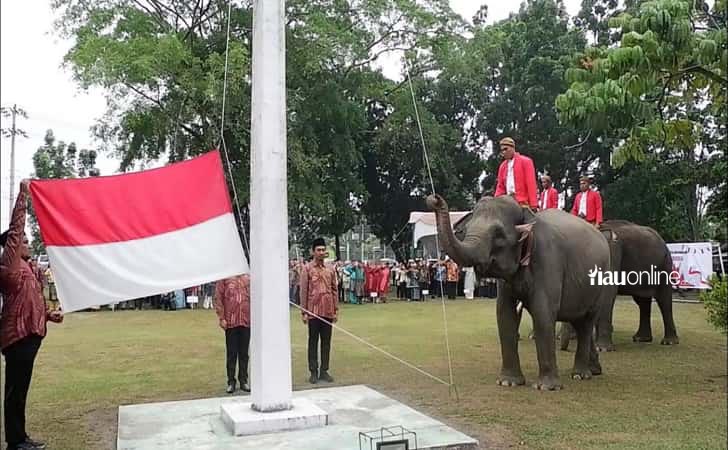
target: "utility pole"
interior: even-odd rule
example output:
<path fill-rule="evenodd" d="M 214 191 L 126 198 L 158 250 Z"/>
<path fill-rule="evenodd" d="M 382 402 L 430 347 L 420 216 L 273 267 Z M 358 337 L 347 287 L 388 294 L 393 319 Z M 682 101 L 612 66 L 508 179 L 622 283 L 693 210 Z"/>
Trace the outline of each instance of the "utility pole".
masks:
<path fill-rule="evenodd" d="M 9 211 L 8 218 L 10 220 L 14 206 L 15 192 L 15 137 L 18 135 L 27 138 L 27 134 L 22 130 L 16 128 L 16 117 L 19 116 L 27 118 L 26 112 L 14 104 L 12 108 L 1 108 L 0 111 L 4 117 L 11 117 L 11 122 L 12 124 L 10 129 L 2 129 L 3 136 L 11 138 L 10 171 L 10 182 L 9 191 L 10 195 L 9 204 Z"/>

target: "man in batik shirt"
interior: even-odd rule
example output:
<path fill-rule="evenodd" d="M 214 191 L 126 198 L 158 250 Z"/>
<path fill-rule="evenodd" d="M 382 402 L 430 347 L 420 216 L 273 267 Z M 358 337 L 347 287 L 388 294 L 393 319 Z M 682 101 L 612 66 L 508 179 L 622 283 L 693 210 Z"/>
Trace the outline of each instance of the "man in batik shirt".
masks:
<path fill-rule="evenodd" d="M 316 384 L 319 380 L 333 382 L 333 378 L 328 372 L 329 368 L 332 328 L 330 324 L 337 321 L 338 306 L 337 301 L 337 281 L 334 269 L 325 265 L 326 247 L 324 239 L 318 238 L 312 244 L 313 260 L 302 268 L 300 280 L 300 294 L 301 304 L 303 308 L 302 317 L 303 322 L 308 325 L 309 334 L 308 345 L 308 357 L 310 374 L 309 383 Z M 319 338 L 321 345 L 321 363 L 319 371 L 318 356 Z"/>
<path fill-rule="evenodd" d="M 214 303 L 220 327 L 225 330 L 226 344 L 226 363 L 228 383 L 226 393 L 234 393 L 236 386 L 235 370 L 237 362 L 238 368 L 238 378 L 240 389 L 246 392 L 250 392 L 248 381 L 248 362 L 249 356 L 248 352 L 250 339 L 250 279 L 248 274 L 244 274 L 218 281 L 216 285 Z"/>

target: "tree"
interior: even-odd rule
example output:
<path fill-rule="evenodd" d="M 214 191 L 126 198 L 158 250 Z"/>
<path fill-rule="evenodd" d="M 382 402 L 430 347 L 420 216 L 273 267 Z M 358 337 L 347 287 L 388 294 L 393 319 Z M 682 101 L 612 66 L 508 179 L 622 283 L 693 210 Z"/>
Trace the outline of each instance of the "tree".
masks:
<path fill-rule="evenodd" d="M 77 150 L 75 143 L 66 144 L 63 140 L 57 142 L 52 130 L 47 130 L 43 145 L 37 149 L 33 156 L 34 173 L 32 177 L 38 179 L 53 179 L 99 176 L 99 170 L 95 167 L 97 154 L 95 150 Z M 43 244 L 36 216 L 31 206 L 30 211 L 30 220 L 32 240 L 32 250 L 35 255 L 45 254 L 45 248 Z"/>
<path fill-rule="evenodd" d="M 618 141 L 612 160 L 618 169 L 631 160 L 643 162 L 651 155 L 662 161 L 668 161 L 686 167 L 676 187 L 689 200 L 686 211 L 691 230 L 682 238 L 691 239 L 704 238 L 703 215 L 704 196 L 702 187 L 714 188 L 714 194 L 725 189 L 725 171 L 721 177 L 710 168 L 723 158 L 726 141 L 726 108 L 728 49 L 726 33 L 726 0 L 717 0 L 711 7 L 703 1 L 673 0 L 655 0 L 634 4 L 632 9 L 610 20 L 609 24 L 621 38 L 619 45 L 611 47 L 600 46 L 588 48 L 574 58 L 573 67 L 565 74 L 571 87 L 555 101 L 562 123 L 579 127 L 592 134 Z"/>
<path fill-rule="evenodd" d="M 425 161 L 411 93 L 405 89 L 396 91 L 394 85 L 387 98 L 373 99 L 369 107 L 370 128 L 374 139 L 365 151 L 364 160 L 364 178 L 369 198 L 363 208 L 375 233 L 383 242 L 391 242 L 391 246 L 400 260 L 409 259 L 410 237 L 408 233 L 397 233 L 408 223 L 410 211 L 426 210 L 425 197 L 433 191 Z M 421 78 L 413 80 L 415 94 L 431 168 L 434 187 L 438 193 L 446 197 L 452 208 L 469 208 L 475 201 L 471 194 L 475 189 L 482 166 L 478 153 L 470 150 L 464 145 L 463 129 L 449 122 L 444 115 L 438 115 L 437 97 L 444 84 L 443 78 L 428 79 Z"/>
<path fill-rule="evenodd" d="M 500 160 L 498 152 L 493 150 L 504 135 L 509 135 L 516 140 L 518 150 L 533 158 L 537 171 L 551 175 L 557 188 L 561 190 L 577 186 L 579 176 L 591 170 L 597 175 L 597 183 L 603 184 L 611 177 L 608 169 L 609 141 L 595 136 L 570 124 L 560 124 L 553 102 L 568 86 L 564 80 L 564 74 L 571 64 L 571 55 L 584 49 L 586 42 L 583 31 L 571 27 L 562 3 L 552 0 L 530 0 L 523 3 L 519 12 L 496 24 L 477 27 L 463 54 L 463 62 L 453 73 L 453 83 L 466 87 L 468 101 L 472 104 L 472 121 L 468 129 L 468 145 L 479 149 L 488 160 L 483 186 L 484 193 L 493 194 L 497 170 Z"/>
<path fill-rule="evenodd" d="M 154 160 L 166 154 L 171 162 L 192 156 L 218 145 L 224 135 L 241 204 L 248 204 L 252 2 L 248 0 L 232 5 L 225 130 L 220 130 L 228 1 L 209 0 L 191 3 L 174 0 L 127 0 L 88 2 L 80 0 L 56 0 L 54 5 L 60 14 L 56 29 L 76 42 L 65 58 L 81 86 L 101 86 L 109 89 L 110 110 L 96 128 L 97 135 L 121 158 L 122 170 L 133 166 L 136 161 Z M 289 212 L 293 227 L 303 234 L 324 233 L 341 234 L 359 213 L 364 196 L 361 179 L 362 145 L 372 138 L 366 134 L 367 82 L 376 78 L 372 64 L 383 54 L 415 48 L 428 49 L 437 37 L 462 27 L 462 21 L 451 11 L 447 0 L 386 0 L 375 2 L 326 0 L 294 0 L 287 2 L 287 34 L 289 130 Z"/>
<path fill-rule="evenodd" d="M 619 37 L 612 33 L 608 24 L 608 20 L 620 12 L 618 0 L 582 0 L 580 12 L 574 18 L 574 22 L 577 27 L 589 35 L 596 44 L 601 46 L 612 44 Z"/>

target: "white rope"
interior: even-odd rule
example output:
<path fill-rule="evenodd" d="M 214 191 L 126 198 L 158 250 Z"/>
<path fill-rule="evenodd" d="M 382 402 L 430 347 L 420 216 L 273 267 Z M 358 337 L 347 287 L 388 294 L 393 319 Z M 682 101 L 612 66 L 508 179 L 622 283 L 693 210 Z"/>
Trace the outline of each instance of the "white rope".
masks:
<path fill-rule="evenodd" d="M 442 280 L 441 283 L 441 292 L 444 319 L 450 383 L 402 359 L 338 326 L 292 302 L 290 303 L 305 313 L 317 318 L 356 340 L 400 363 L 440 383 L 455 389 L 456 396 L 457 392 L 453 382 L 453 373 L 444 300 L 442 293 Z M 228 1 L 228 13 L 225 56 L 222 106 L 220 128 L 220 139 L 225 157 L 231 184 L 233 189 L 234 199 L 243 234 L 244 244 L 249 254 L 249 247 L 241 212 L 227 148 L 224 137 L 225 106 L 227 91 L 227 85 L 229 58 L 230 28 L 232 2 Z M 421 125 L 410 79 L 409 81 L 422 144 L 433 193 L 435 192 L 433 180 Z M 436 237 L 436 242 L 439 256 L 439 244 Z M 405 225 L 396 236 L 405 228 Z"/>
<path fill-rule="evenodd" d="M 224 75 L 220 127 L 220 140 L 225 158 L 227 167 L 228 175 L 232 186 L 234 201 L 240 225 L 243 235 L 243 244 L 248 255 L 250 254 L 249 244 L 243 220 L 237 191 L 233 176 L 231 164 L 224 136 L 225 112 L 228 78 L 229 55 L 230 33 L 231 16 L 232 0 L 228 1 L 228 10 L 225 53 Z"/>
<path fill-rule="evenodd" d="M 402 60 L 404 60 L 404 66 L 406 73 L 413 103 L 415 115 L 417 123 L 427 171 L 433 195 L 436 194 L 430 163 L 421 122 L 411 78 L 406 56 Z M 446 347 L 449 371 L 450 382 L 450 386 L 455 386 L 453 373 L 451 349 L 449 339 L 449 334 L 446 307 L 445 302 L 443 284 L 443 280 L 440 278 L 440 293 L 443 316 L 443 321 Z M 435 233 L 435 240 L 438 258 L 438 264 L 441 259 L 438 233 Z"/>
<path fill-rule="evenodd" d="M 451 386 L 451 384 L 434 375 L 433 375 L 414 365 L 398 357 L 354 334 L 316 314 L 289 300 L 290 304 L 309 315 L 316 318 L 349 336 L 354 339 L 383 354 L 396 361 L 436 381 L 447 386 Z"/>

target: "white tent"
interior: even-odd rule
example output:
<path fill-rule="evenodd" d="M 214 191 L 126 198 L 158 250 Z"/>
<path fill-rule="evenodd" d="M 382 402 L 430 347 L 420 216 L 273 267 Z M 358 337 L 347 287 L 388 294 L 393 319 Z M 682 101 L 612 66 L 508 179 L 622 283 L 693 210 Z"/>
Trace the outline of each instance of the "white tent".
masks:
<path fill-rule="evenodd" d="M 414 224 L 413 241 L 414 246 L 417 247 L 420 240 L 425 237 L 430 236 L 434 236 L 437 232 L 435 216 L 434 212 L 411 212 L 409 222 L 410 224 Z M 453 225 L 470 212 L 468 211 L 455 211 L 449 213 L 451 222 Z"/>

